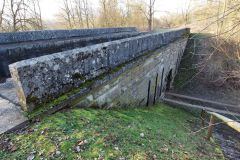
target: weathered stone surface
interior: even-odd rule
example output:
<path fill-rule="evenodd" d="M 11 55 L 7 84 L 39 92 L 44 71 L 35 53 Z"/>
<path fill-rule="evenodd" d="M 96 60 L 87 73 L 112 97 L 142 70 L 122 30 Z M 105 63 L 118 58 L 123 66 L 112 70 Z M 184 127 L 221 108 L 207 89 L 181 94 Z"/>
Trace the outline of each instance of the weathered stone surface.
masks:
<path fill-rule="evenodd" d="M 27 119 L 22 112 L 21 109 L 16 107 L 17 106 L 13 104 L 7 100 L 4 99 L 0 97 L 0 120 L 0 134 L 3 133 L 8 130 L 18 125 L 27 120 Z"/>
<path fill-rule="evenodd" d="M 18 99 L 16 95 L 16 91 L 14 87 L 13 82 L 11 79 L 9 79 L 4 83 L 0 84 L 0 134 L 18 125 L 27 120 L 27 119 L 24 115 L 20 107 L 21 106 L 16 103 L 18 103 Z"/>
<path fill-rule="evenodd" d="M 85 29 L 65 30 L 51 30 L 37 31 L 17 32 L 0 33 L 0 44 L 17 43 L 22 42 L 33 41 L 42 40 L 57 39 L 61 39 L 73 37 L 81 37 L 94 36 L 104 34 L 116 33 L 125 32 L 135 32 L 138 30 L 134 27 L 129 27 L 127 28 L 107 28 L 89 29 Z"/>
<path fill-rule="evenodd" d="M 86 81 L 94 78 L 116 67 L 121 64 L 128 62 L 140 56 L 152 51 L 177 39 L 182 38 L 185 34 L 189 33 L 189 29 L 180 29 L 162 33 L 154 33 L 136 37 L 104 43 L 82 48 L 67 51 L 22 61 L 10 65 L 11 74 L 16 83 L 17 91 L 20 103 L 25 111 L 31 111 L 36 105 L 53 99 L 77 87 L 78 87 Z M 170 54 L 165 56 L 171 56 Z"/>
<path fill-rule="evenodd" d="M 113 79 L 107 83 L 97 88 L 92 90 L 89 94 L 80 99 L 76 106 L 81 107 L 90 107 L 94 106 L 110 108 L 113 107 L 131 107 L 151 105 L 155 103 L 160 100 L 160 97 L 164 96 L 164 91 L 166 90 L 168 78 L 168 75 L 171 74 L 171 82 L 172 82 L 177 72 L 178 67 L 180 60 L 182 56 L 187 43 L 187 37 L 176 41 L 170 44 L 155 51 L 150 57 L 146 57 L 144 60 L 140 60 L 131 67 L 117 77 Z"/>
<path fill-rule="evenodd" d="M 5 77 L 10 77 L 10 73 L 9 70 L 8 65 L 13 63 L 19 61 L 32 58 L 50 54 L 64 51 L 76 48 L 79 48 L 84 47 L 90 45 L 106 42 L 120 39 L 132 37 L 144 34 L 146 33 L 134 32 L 122 32 L 120 33 L 105 34 L 99 35 L 94 35 L 90 37 L 73 37 L 66 39 L 58 39 L 37 41 L 25 42 L 21 43 L 9 44 L 0 45 L 0 76 Z"/>
<path fill-rule="evenodd" d="M 0 97 L 1 97 L 9 101 L 14 104 L 18 104 L 19 105 L 18 97 L 17 96 L 16 89 L 14 85 L 14 81 L 10 78 L 8 79 L 7 79 L 5 83 L 0 83 Z"/>

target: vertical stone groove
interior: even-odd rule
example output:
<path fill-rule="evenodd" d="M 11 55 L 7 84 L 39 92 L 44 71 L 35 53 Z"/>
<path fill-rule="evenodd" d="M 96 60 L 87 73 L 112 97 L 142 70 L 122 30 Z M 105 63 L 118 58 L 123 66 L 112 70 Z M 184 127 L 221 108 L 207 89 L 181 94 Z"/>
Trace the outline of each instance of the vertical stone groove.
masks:
<path fill-rule="evenodd" d="M 159 97 L 161 97 L 162 91 L 163 80 L 164 72 L 164 67 L 162 71 L 162 72 L 160 85 L 159 92 Z"/>
<path fill-rule="evenodd" d="M 146 106 L 149 106 L 150 100 L 150 92 L 151 84 L 151 80 L 149 80 L 148 89 L 147 103 Z"/>
<path fill-rule="evenodd" d="M 157 91 L 158 81 L 158 74 L 157 72 L 155 84 L 154 98 L 153 104 L 155 104 L 156 100 Z"/>

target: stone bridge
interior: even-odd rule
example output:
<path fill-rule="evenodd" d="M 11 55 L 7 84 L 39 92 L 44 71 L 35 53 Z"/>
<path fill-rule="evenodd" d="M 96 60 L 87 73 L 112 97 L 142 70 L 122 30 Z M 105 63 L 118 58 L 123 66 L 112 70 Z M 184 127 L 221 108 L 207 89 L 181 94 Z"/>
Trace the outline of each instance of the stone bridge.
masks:
<path fill-rule="evenodd" d="M 189 32 L 188 28 L 168 30 L 160 32 L 140 32 L 133 28 L 106 28 L 102 29 L 60 30 L 11 33 L 0 33 L 0 78 L 8 80 L 4 83 L 0 84 L 0 118 L 5 120 L 0 123 L 0 132 L 3 132 L 21 123 L 27 119 L 23 114 L 22 111 L 30 113 L 43 109 L 49 110 L 55 107 L 77 106 L 80 107 L 129 107 L 148 106 L 153 104 L 160 100 L 166 90 L 170 88 L 187 43 Z M 19 109 L 21 105 L 21 112 Z"/>

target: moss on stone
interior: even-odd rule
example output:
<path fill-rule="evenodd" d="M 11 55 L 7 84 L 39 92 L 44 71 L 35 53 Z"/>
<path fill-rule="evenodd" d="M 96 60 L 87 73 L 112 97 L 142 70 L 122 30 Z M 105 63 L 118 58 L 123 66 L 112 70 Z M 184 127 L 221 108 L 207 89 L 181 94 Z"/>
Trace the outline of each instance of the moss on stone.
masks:
<path fill-rule="evenodd" d="M 44 103 L 36 107 L 33 111 L 28 113 L 27 115 L 29 119 L 36 117 L 47 111 L 52 108 L 64 101 L 69 97 L 67 95 L 63 95 L 59 97 L 52 101 L 48 103 Z"/>
<path fill-rule="evenodd" d="M 73 79 L 86 80 L 86 79 L 83 75 L 79 73 L 76 73 L 72 75 L 72 77 Z"/>
<path fill-rule="evenodd" d="M 33 103 L 38 101 L 38 98 L 35 96 L 30 96 L 29 99 L 29 101 L 33 102 Z"/>

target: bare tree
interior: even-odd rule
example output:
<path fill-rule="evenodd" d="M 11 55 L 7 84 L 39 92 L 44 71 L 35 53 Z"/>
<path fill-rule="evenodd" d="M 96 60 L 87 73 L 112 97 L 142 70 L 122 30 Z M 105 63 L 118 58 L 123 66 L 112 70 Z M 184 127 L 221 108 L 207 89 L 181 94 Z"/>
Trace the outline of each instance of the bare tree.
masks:
<path fill-rule="evenodd" d="M 39 2 L 39 0 L 9 0 L 5 1 L 8 2 L 8 9 L 6 13 L 6 22 L 10 31 L 16 32 L 17 31 L 23 31 L 33 29 L 43 29 L 43 25 L 42 21 L 41 10 Z"/>
<path fill-rule="evenodd" d="M 3 21 L 4 17 L 3 17 L 5 9 L 6 1 L 7 0 L 3 0 L 2 5 L 0 9 L 0 31 L 4 30 L 3 29 Z"/>
<path fill-rule="evenodd" d="M 144 15 L 147 21 L 148 25 L 148 30 L 151 31 L 153 27 L 153 22 L 155 10 L 154 9 L 155 4 L 156 0 L 148 0 L 148 2 L 144 1 L 141 2 L 145 5 L 138 5 L 139 8 L 138 8 Z"/>
<path fill-rule="evenodd" d="M 157 1 L 153 0 L 149 0 L 149 3 L 146 3 L 147 8 L 146 10 L 142 8 L 141 10 L 144 14 L 148 22 L 148 30 L 150 31 L 152 30 L 153 22 L 154 15 L 155 11 L 154 9 L 155 3 Z"/>
<path fill-rule="evenodd" d="M 61 11 L 60 16 L 65 20 L 63 21 L 67 22 L 68 27 L 69 29 L 73 29 L 75 24 L 74 10 L 72 6 L 72 1 L 67 0 L 63 0 L 63 7 L 61 8 L 62 12 Z"/>
<path fill-rule="evenodd" d="M 136 26 L 141 30 L 147 30 L 148 28 L 148 22 L 146 18 L 145 13 L 147 12 L 146 3 L 144 1 L 134 0 L 126 0 L 125 2 L 125 6 L 126 7 L 122 8 L 123 19 L 123 23 L 125 23 L 125 26 Z"/>
<path fill-rule="evenodd" d="M 98 21 L 99 19 L 99 25 L 103 27 L 108 27 L 121 26 L 122 24 L 123 14 L 122 16 L 121 8 L 119 6 L 119 0 L 100 0 L 100 7 Z"/>
<path fill-rule="evenodd" d="M 32 3 L 32 12 L 31 10 L 32 14 L 32 27 L 35 29 L 39 30 L 43 30 L 44 28 L 43 22 L 41 9 L 39 0 L 33 0 L 31 1 Z"/>
<path fill-rule="evenodd" d="M 90 22 L 89 18 L 90 16 L 89 9 L 88 0 L 83 0 L 83 10 L 86 22 L 87 29 L 88 28 L 90 27 L 90 23 L 89 20 Z"/>
<path fill-rule="evenodd" d="M 25 9 L 24 5 L 24 0 L 17 1 L 13 0 L 10 0 L 10 4 L 9 13 L 8 15 L 9 19 L 8 21 L 10 25 L 10 30 L 14 32 L 18 31 L 20 30 L 19 25 L 20 24 L 22 20 L 21 15 L 21 11 Z"/>
<path fill-rule="evenodd" d="M 191 0 L 188 2 L 188 5 L 186 0 L 186 4 L 185 4 L 187 8 L 186 7 L 185 11 L 182 11 L 182 15 L 185 22 L 185 26 L 186 25 L 189 23 L 190 19 L 190 16 L 189 18 L 191 11 L 191 7 L 190 9 L 191 5 Z"/>
<path fill-rule="evenodd" d="M 100 13 L 101 11 L 101 18 L 100 16 L 101 25 L 104 27 L 106 27 L 110 25 L 109 23 L 109 19 L 107 17 L 108 13 L 107 8 L 107 0 L 100 0 L 100 4 L 101 8 Z"/>
<path fill-rule="evenodd" d="M 63 23 L 67 23 L 68 27 L 68 28 L 72 29 L 73 28 L 79 28 L 77 27 L 84 28 L 90 28 L 94 26 L 94 17 L 95 19 L 93 12 L 92 7 L 88 0 L 63 0 L 63 7 L 60 9 L 62 10 L 60 14 L 61 18 L 62 20 L 63 18 Z"/>
<path fill-rule="evenodd" d="M 79 27 L 83 28 L 84 26 L 84 17 L 82 9 L 83 8 L 82 3 L 82 1 L 80 0 L 74 0 L 75 8 L 75 12 L 77 13 L 75 13 L 77 18 L 78 24 Z"/>
<path fill-rule="evenodd" d="M 88 10 L 89 15 L 88 18 L 89 18 L 89 22 L 92 28 L 94 28 L 96 24 L 95 21 L 96 21 L 96 17 L 94 13 L 94 10 L 91 6 Z"/>
<path fill-rule="evenodd" d="M 148 11 L 149 9 L 147 18 L 148 20 L 148 28 L 150 32 L 152 30 L 153 22 L 154 15 L 155 11 L 154 10 L 155 0 L 149 0 Z"/>

